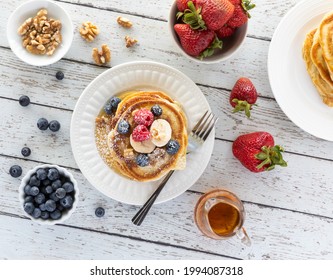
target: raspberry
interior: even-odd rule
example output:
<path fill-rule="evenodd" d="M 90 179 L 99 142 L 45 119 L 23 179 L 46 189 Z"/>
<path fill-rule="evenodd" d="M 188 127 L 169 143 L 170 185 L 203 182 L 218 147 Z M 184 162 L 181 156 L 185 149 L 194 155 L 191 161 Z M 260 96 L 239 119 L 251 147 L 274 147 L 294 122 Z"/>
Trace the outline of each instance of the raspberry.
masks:
<path fill-rule="evenodd" d="M 135 127 L 132 133 L 132 137 L 135 142 L 141 142 L 150 139 L 150 133 L 147 127 L 143 125 L 137 125 L 139 126 Z"/>
<path fill-rule="evenodd" d="M 154 116 L 152 112 L 150 110 L 146 109 L 141 109 L 137 111 L 134 116 L 134 122 L 139 125 L 143 125 L 147 127 L 151 125 L 154 120 Z"/>

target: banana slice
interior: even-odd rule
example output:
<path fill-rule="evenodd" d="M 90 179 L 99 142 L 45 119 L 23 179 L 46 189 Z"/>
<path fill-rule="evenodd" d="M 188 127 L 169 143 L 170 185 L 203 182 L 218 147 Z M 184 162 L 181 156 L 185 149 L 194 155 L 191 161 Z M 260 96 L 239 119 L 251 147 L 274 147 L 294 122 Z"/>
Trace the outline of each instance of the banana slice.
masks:
<path fill-rule="evenodd" d="M 134 150 L 139 153 L 151 153 L 155 148 L 156 147 L 155 144 L 152 143 L 152 138 L 149 139 L 141 142 L 137 142 L 133 140 L 132 135 L 130 135 L 130 143 Z"/>
<path fill-rule="evenodd" d="M 150 132 L 152 137 L 152 143 L 156 145 L 158 147 L 162 147 L 166 145 L 171 138 L 172 130 L 170 125 L 169 122 L 163 119 L 156 119 L 152 124 L 150 128 Z"/>

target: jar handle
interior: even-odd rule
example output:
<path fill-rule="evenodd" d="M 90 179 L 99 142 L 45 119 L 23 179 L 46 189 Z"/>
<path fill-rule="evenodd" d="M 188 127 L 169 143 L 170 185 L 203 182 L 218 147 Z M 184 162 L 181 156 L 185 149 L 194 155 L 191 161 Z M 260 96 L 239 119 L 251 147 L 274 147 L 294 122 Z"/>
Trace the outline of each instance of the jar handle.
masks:
<path fill-rule="evenodd" d="M 237 232 L 236 236 L 240 239 L 243 244 L 247 246 L 251 246 L 251 241 L 244 227 L 243 227 Z"/>

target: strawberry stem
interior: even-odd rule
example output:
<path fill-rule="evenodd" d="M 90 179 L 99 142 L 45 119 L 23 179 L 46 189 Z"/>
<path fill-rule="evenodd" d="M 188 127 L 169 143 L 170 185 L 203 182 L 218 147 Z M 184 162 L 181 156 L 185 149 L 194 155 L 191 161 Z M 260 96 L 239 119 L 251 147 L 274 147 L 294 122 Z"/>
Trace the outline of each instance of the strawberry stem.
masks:
<path fill-rule="evenodd" d="M 183 17 L 183 22 L 190 25 L 191 28 L 195 30 L 206 30 L 207 28 L 205 24 L 205 22 L 202 18 L 201 11 L 201 7 L 197 9 L 196 8 L 191 0 L 188 3 L 188 9 L 184 10 L 184 12 L 182 13 L 177 13 L 177 19 L 181 19 L 179 18 Z"/>
<path fill-rule="evenodd" d="M 249 12 L 248 11 L 254 8 L 255 6 L 256 8 L 256 5 L 252 3 L 251 4 L 251 0 L 242 0 L 241 5 L 243 9 L 247 15 L 248 18 L 251 18 L 251 16 Z"/>
<path fill-rule="evenodd" d="M 222 49 L 223 45 L 223 43 L 216 35 L 214 40 L 208 48 L 201 53 L 198 57 L 201 61 L 204 58 L 208 57 L 214 54 L 214 52 L 216 48 Z"/>
<path fill-rule="evenodd" d="M 263 146 L 261 149 L 262 152 L 258 153 L 255 157 L 260 160 L 263 161 L 255 168 L 260 169 L 264 167 L 266 171 L 269 171 L 275 168 L 276 165 L 281 165 L 279 166 L 285 167 L 287 166 L 287 162 L 283 160 L 282 152 L 284 152 L 284 150 L 281 146 L 277 145 L 273 147 Z"/>
<path fill-rule="evenodd" d="M 240 100 L 236 98 L 235 98 L 231 100 L 233 101 L 231 102 L 236 103 L 236 107 L 235 105 L 233 112 L 234 113 L 241 111 L 245 111 L 245 114 L 249 119 L 251 115 L 250 113 L 250 109 L 251 110 L 253 105 L 258 106 L 255 104 L 250 104 L 246 101 L 244 100 Z"/>

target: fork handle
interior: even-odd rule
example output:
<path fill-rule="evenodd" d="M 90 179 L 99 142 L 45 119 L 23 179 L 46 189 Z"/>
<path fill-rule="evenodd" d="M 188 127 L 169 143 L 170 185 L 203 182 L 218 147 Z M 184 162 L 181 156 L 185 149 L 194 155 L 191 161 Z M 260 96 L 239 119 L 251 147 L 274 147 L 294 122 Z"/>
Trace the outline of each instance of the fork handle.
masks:
<path fill-rule="evenodd" d="M 157 198 L 160 193 L 168 181 L 171 176 L 174 172 L 174 170 L 171 170 L 166 176 L 155 191 L 141 208 L 132 219 L 133 224 L 140 226 L 145 218 L 147 214 Z"/>

